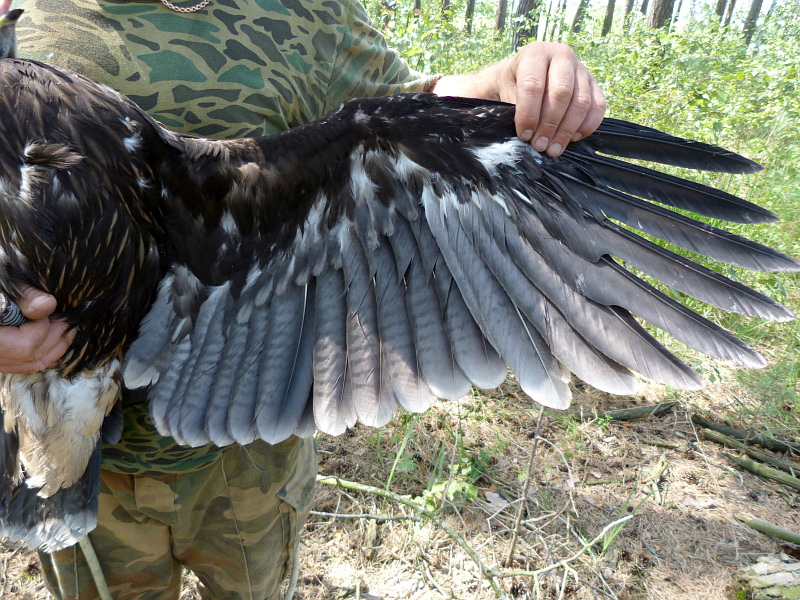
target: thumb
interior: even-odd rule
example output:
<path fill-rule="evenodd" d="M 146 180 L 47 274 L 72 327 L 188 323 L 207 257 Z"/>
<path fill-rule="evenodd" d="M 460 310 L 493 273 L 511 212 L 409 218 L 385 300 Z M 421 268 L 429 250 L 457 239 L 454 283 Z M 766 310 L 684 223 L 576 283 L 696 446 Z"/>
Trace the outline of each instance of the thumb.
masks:
<path fill-rule="evenodd" d="M 30 320 L 36 320 L 44 318 L 53 313 L 56 308 L 57 304 L 55 297 L 43 291 L 33 287 L 25 285 L 22 288 L 20 297 L 16 300 L 24 316 Z"/>

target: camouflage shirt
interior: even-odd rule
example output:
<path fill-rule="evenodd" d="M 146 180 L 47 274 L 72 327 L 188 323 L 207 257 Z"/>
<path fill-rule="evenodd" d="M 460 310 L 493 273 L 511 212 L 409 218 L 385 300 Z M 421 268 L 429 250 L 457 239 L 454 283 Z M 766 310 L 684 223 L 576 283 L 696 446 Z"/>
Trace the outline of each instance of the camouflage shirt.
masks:
<path fill-rule="evenodd" d="M 204 10 L 191 14 L 174 12 L 157 0 L 28 0 L 17 5 L 25 10 L 19 29 L 20 56 L 63 66 L 110 86 L 136 101 L 144 110 L 171 129 L 188 134 L 219 138 L 272 134 L 322 116 L 351 98 L 428 89 L 435 79 L 411 71 L 372 26 L 361 4 L 346 0 L 213 0 Z M 149 417 L 146 402 L 125 402 L 122 442 L 103 449 L 104 467 L 117 472 L 155 475 L 199 469 L 215 459 L 220 450 L 212 445 L 192 449 L 179 446 L 171 439 L 158 435 Z M 193 6 L 197 2 L 174 0 L 178 5 Z"/>

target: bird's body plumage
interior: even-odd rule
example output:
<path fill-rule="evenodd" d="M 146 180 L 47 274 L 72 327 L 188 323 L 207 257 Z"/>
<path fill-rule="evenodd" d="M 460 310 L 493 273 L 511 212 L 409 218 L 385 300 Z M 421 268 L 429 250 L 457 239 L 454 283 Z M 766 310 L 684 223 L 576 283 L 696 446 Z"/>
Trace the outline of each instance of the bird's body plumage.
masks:
<path fill-rule="evenodd" d="M 424 410 L 438 397 L 457 398 L 473 385 L 496 387 L 510 366 L 523 388 L 538 402 L 561 409 L 569 404 L 568 370 L 605 391 L 626 394 L 636 390 L 636 373 L 675 387 L 697 389 L 703 381 L 648 334 L 633 315 L 713 357 L 756 368 L 765 363 L 754 350 L 632 274 L 627 263 L 671 287 L 727 310 L 778 321 L 792 318 L 791 312 L 767 297 L 638 236 L 633 228 L 718 260 L 758 270 L 797 271 L 798 263 L 785 255 L 674 212 L 673 207 L 724 220 L 754 223 L 775 220 L 770 212 L 724 192 L 619 161 L 613 155 L 731 173 L 756 171 L 755 163 L 715 147 L 675 138 L 638 125 L 607 119 L 597 132 L 553 160 L 515 138 L 512 105 L 421 94 L 357 100 L 318 122 L 268 138 L 216 141 L 182 137 L 161 128 L 128 99 L 66 70 L 30 61 L 4 60 L 0 62 L 0 236 L 0 291 L 13 297 L 25 282 L 52 293 L 78 336 L 59 367 L 35 376 L 3 375 L 0 399 L 4 421 L 0 522 L 3 532 L 49 550 L 64 546 L 90 530 L 101 423 L 116 403 L 120 384 L 150 388 L 151 414 L 160 431 L 188 445 L 275 442 L 319 429 L 335 435 L 357 422 L 383 425 L 397 409 Z"/>

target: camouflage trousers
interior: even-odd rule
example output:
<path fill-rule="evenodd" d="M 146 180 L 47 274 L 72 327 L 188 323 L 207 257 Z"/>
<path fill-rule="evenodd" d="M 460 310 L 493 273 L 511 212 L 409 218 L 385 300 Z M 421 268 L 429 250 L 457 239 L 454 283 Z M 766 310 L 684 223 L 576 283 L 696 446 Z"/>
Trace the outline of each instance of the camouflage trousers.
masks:
<path fill-rule="evenodd" d="M 102 476 L 98 526 L 89 536 L 114 600 L 171 600 L 179 597 L 183 566 L 194 571 L 205 587 L 204 597 L 215 599 L 279 599 L 281 581 L 289 572 L 300 531 L 310 510 L 317 464 L 315 441 L 294 438 L 283 443 L 289 445 L 287 451 L 276 454 L 269 445 L 257 442 L 246 447 L 233 446 L 225 450 L 220 458 L 209 466 L 195 472 L 159 476 L 129 475 L 103 470 Z M 48 588 L 57 600 L 92 600 L 99 597 L 89 569 L 78 545 L 51 554 L 39 553 Z"/>

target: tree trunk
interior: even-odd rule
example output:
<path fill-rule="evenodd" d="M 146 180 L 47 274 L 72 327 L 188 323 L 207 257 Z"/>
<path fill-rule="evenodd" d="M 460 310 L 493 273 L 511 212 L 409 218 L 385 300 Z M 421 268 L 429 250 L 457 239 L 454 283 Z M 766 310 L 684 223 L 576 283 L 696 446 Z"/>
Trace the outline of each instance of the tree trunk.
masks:
<path fill-rule="evenodd" d="M 754 50 L 757 54 L 760 50 L 760 47 L 762 43 L 764 35 L 765 35 L 766 27 L 775 8 L 777 4 L 778 0 L 773 0 L 764 18 L 762 26 L 756 39 Z"/>
<path fill-rule="evenodd" d="M 573 20 L 571 28 L 572 32 L 576 33 L 580 32 L 589 2 L 589 0 L 580 0 L 576 13 Z"/>
<path fill-rule="evenodd" d="M 744 23 L 743 34 L 746 44 L 749 45 L 751 41 L 762 6 L 762 0 L 753 0 L 749 11 Z"/>
<path fill-rule="evenodd" d="M 414 0 L 414 7 L 413 12 L 415 21 L 418 22 L 421 14 L 422 9 L 421 4 L 421 0 Z"/>
<path fill-rule="evenodd" d="M 606 36 L 610 31 L 612 26 L 615 6 L 615 0 L 608 0 L 607 7 L 601 33 L 602 37 Z"/>
<path fill-rule="evenodd" d="M 561 41 L 563 31 L 561 30 L 566 23 L 566 18 L 567 0 L 562 0 L 560 6 L 556 5 L 556 16 L 553 20 L 553 25 L 550 41 Z"/>
<path fill-rule="evenodd" d="M 441 21 L 449 21 L 451 13 L 451 9 L 450 0 L 441 0 L 440 17 Z"/>
<path fill-rule="evenodd" d="M 772 0 L 772 1 L 765 17 L 765 22 L 769 20 L 769 18 L 772 14 L 778 2 L 778 0 Z"/>
<path fill-rule="evenodd" d="M 561 4 L 559 4 L 557 0 L 553 4 L 555 8 L 553 20 L 553 25 L 550 29 L 550 36 L 546 38 L 552 42 L 561 41 L 561 30 L 564 25 L 566 25 L 567 17 L 567 0 L 562 0 Z"/>
<path fill-rule="evenodd" d="M 649 13 L 647 26 L 651 29 L 657 29 L 669 25 L 674 7 L 675 0 L 654 0 Z"/>
<path fill-rule="evenodd" d="M 724 15 L 727 4 L 727 0 L 717 0 L 715 9 L 715 13 L 721 22 Z"/>
<path fill-rule="evenodd" d="M 641 3 L 640 11 L 643 15 L 647 15 L 648 13 L 648 8 L 649 0 L 642 0 L 642 5 Z"/>
<path fill-rule="evenodd" d="M 377 16 L 376 20 L 381 22 L 384 30 L 388 29 L 392 14 L 394 13 L 397 7 L 396 3 L 390 0 L 381 0 L 377 3 L 378 5 Z"/>
<path fill-rule="evenodd" d="M 736 1 L 737 0 L 729 0 L 725 16 L 724 25 L 727 28 L 730 24 Z"/>
<path fill-rule="evenodd" d="M 508 0 L 499 0 L 496 12 L 495 23 L 495 30 L 496 34 L 500 34 L 504 32 L 506 22 L 508 6 Z"/>
<path fill-rule="evenodd" d="M 626 2 L 624 15 L 623 20 L 623 30 L 627 30 L 630 21 L 629 16 L 632 12 L 634 3 L 634 0 L 627 0 Z"/>
<path fill-rule="evenodd" d="M 551 34 L 552 24 L 554 20 L 553 14 L 556 10 L 555 5 L 557 5 L 557 0 L 542 0 L 547 2 L 547 8 L 541 23 L 539 24 L 542 31 L 540 37 L 539 36 L 540 41 L 547 41 L 551 38 L 547 37 Z M 544 11 L 540 11 L 540 13 Z"/>
<path fill-rule="evenodd" d="M 472 24 L 474 16 L 475 4 L 475 0 L 468 0 L 465 12 L 465 27 L 467 35 L 470 35 L 472 31 Z"/>
<path fill-rule="evenodd" d="M 684 0 L 677 0 L 677 5 L 673 11 L 670 23 L 670 28 L 672 28 L 677 20 L 679 16 L 682 6 Z"/>
<path fill-rule="evenodd" d="M 627 0 L 625 6 L 624 17 L 627 18 L 629 14 L 630 15 L 633 9 L 634 1 L 635 0 Z"/>
<path fill-rule="evenodd" d="M 513 49 L 517 50 L 527 42 L 536 40 L 538 25 L 538 11 L 541 0 L 521 0 L 517 8 L 516 15 L 519 19 L 519 23 L 515 30 L 513 38 Z"/>

